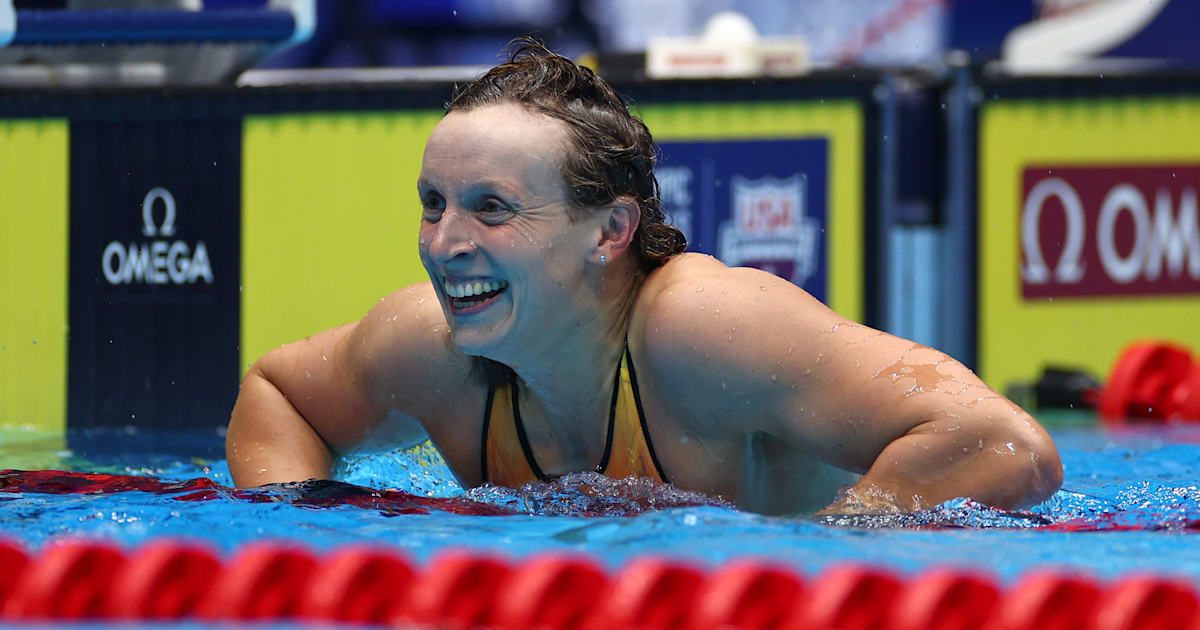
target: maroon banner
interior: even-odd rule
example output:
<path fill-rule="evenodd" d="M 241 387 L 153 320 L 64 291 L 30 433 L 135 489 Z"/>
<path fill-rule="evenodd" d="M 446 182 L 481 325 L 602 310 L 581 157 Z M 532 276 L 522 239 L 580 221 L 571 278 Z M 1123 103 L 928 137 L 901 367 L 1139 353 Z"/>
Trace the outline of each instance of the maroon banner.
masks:
<path fill-rule="evenodd" d="M 1200 185 L 1200 164 L 1180 165 L 1081 167 L 1048 165 L 1027 167 L 1023 173 L 1023 192 L 1019 220 L 1022 290 L 1024 298 L 1175 294 L 1200 294 L 1200 222 L 1196 196 Z"/>

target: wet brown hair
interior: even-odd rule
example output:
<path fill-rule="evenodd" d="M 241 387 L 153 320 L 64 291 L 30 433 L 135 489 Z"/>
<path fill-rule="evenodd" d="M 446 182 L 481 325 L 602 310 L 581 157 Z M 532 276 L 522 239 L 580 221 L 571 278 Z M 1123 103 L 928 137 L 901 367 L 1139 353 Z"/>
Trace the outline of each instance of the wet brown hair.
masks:
<path fill-rule="evenodd" d="M 454 96 L 446 105 L 447 113 L 467 110 L 483 105 L 514 102 L 565 123 L 570 143 L 562 169 L 574 220 L 581 218 L 586 208 L 605 205 L 621 197 L 633 198 L 640 210 L 640 222 L 632 241 L 643 271 L 650 271 L 686 249 L 686 239 L 680 230 L 667 223 L 661 205 L 659 186 L 654 171 L 657 156 L 651 133 L 643 122 L 629 112 L 626 102 L 611 86 L 591 70 L 549 50 L 536 39 L 525 37 L 512 41 L 510 58 L 471 83 L 456 88 Z"/>

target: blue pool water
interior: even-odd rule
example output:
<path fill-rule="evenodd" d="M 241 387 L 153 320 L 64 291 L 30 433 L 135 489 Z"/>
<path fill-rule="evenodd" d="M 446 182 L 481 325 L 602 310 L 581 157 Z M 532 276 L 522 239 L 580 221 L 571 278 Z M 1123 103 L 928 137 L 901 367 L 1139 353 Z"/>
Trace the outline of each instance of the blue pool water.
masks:
<path fill-rule="evenodd" d="M 393 488 L 427 497 L 458 497 L 510 511 L 507 516 L 475 516 L 432 509 L 411 513 L 345 497 L 369 497 L 371 493 L 339 484 L 298 485 L 238 493 L 219 488 L 198 499 L 187 491 L 63 494 L 11 491 L 0 478 L 0 522 L 3 534 L 34 550 L 60 535 L 100 537 L 131 547 L 160 536 L 199 539 L 227 552 L 248 541 L 266 538 L 294 541 L 319 550 L 362 541 L 395 546 L 419 562 L 446 548 L 485 549 L 516 557 L 550 550 L 588 553 L 614 568 L 635 556 L 651 553 L 689 559 L 704 567 L 747 555 L 768 558 L 810 574 L 847 560 L 891 567 L 903 573 L 946 564 L 979 568 L 1008 583 L 1032 568 L 1067 566 L 1103 578 L 1143 571 L 1200 578 L 1200 492 L 1200 426 L 1109 432 L 1094 427 L 1052 430 L 1064 460 L 1065 489 L 1044 504 L 1022 512 L 1004 513 L 958 499 L 918 515 L 855 518 L 767 517 L 738 511 L 717 501 L 644 484 L 613 483 L 583 475 L 553 486 L 462 491 L 431 447 L 353 454 L 338 464 L 338 480 L 375 488 Z M 122 431 L 73 436 L 69 451 L 54 439 L 21 430 L 0 431 L 0 469 L 58 469 L 183 480 L 202 477 L 229 486 L 228 468 L 220 456 L 223 438 L 216 433 L 181 434 Z"/>

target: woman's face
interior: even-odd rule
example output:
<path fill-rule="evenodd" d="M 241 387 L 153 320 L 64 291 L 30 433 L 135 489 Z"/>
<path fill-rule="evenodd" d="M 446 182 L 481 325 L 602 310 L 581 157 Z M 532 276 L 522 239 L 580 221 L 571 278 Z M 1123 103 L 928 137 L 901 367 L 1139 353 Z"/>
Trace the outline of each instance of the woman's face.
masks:
<path fill-rule="evenodd" d="M 450 113 L 439 123 L 427 141 L 418 186 L 423 212 L 420 234 L 420 256 L 439 295 L 456 346 L 468 354 L 501 359 L 555 337 L 556 330 L 569 325 L 574 296 L 585 289 L 582 280 L 589 251 L 595 247 L 600 231 L 587 220 L 573 223 L 567 215 L 568 204 L 561 169 L 568 138 L 563 123 L 511 102 Z"/>

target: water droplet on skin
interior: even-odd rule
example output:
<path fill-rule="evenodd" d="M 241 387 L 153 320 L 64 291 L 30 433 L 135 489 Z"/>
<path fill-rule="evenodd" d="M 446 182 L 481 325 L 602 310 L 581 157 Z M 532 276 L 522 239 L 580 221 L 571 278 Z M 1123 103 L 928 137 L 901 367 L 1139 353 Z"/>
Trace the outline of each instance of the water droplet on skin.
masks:
<path fill-rule="evenodd" d="M 789 355 L 793 354 L 794 350 L 794 346 L 790 346 L 787 351 L 788 356 Z"/>
<path fill-rule="evenodd" d="M 700 293 L 704 291 L 704 287 L 703 286 L 699 286 L 694 290 L 698 293 Z"/>
<path fill-rule="evenodd" d="M 306 379 L 311 380 L 312 380 L 312 376 L 310 372 L 307 369 L 305 372 Z"/>
<path fill-rule="evenodd" d="M 767 287 L 764 285 L 760 285 L 760 291 L 765 292 L 767 291 Z"/>
<path fill-rule="evenodd" d="M 705 310 L 705 306 L 704 305 L 700 305 L 698 309 L 702 311 Z"/>
<path fill-rule="evenodd" d="M 260 475 L 265 473 L 267 469 L 263 468 L 261 469 L 259 469 L 258 474 L 260 474 Z"/>
<path fill-rule="evenodd" d="M 327 361 L 327 358 L 325 354 L 323 352 L 322 356 L 322 360 L 324 361 Z"/>

